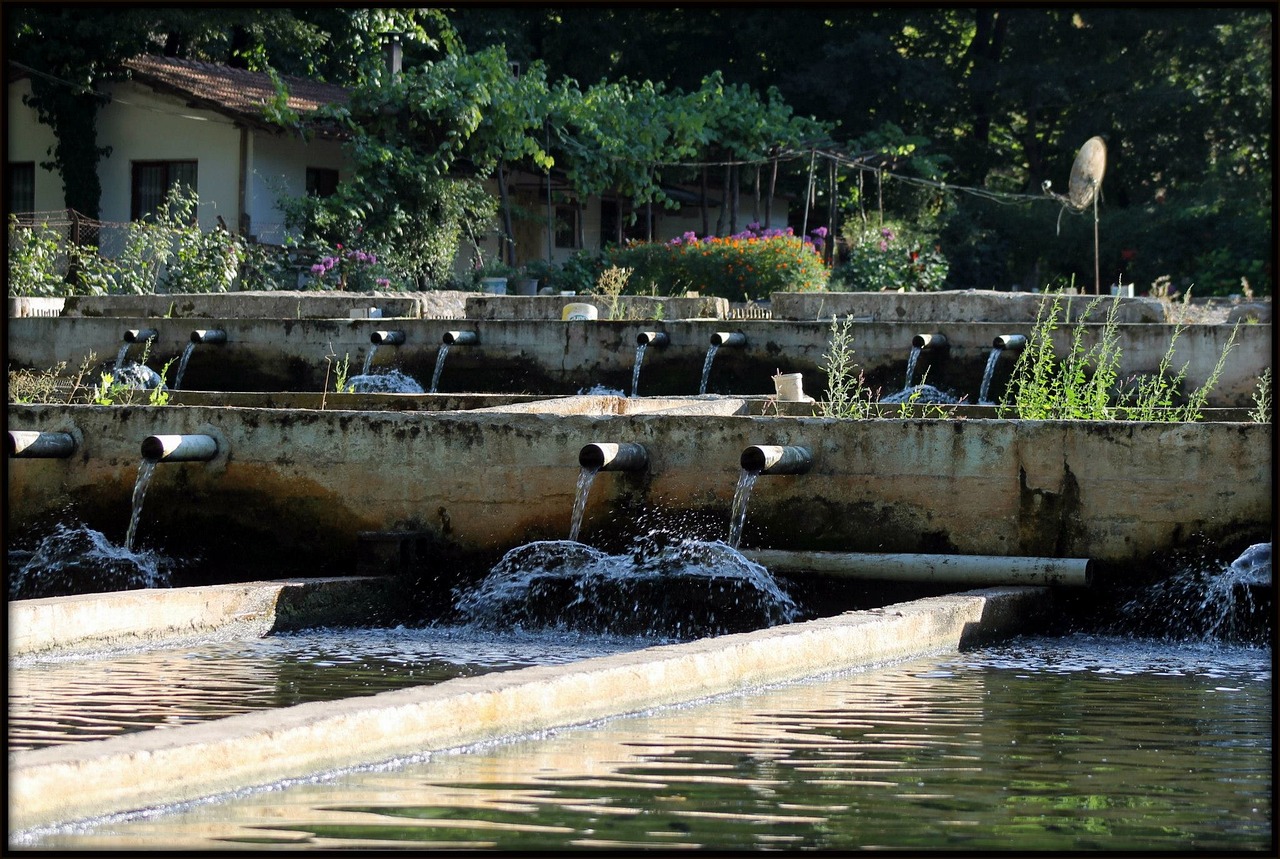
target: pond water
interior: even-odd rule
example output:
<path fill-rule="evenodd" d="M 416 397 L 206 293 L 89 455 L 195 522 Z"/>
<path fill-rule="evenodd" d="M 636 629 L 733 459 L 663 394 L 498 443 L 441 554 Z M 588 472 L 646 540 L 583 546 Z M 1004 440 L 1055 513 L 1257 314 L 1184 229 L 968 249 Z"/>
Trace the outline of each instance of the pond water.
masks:
<path fill-rule="evenodd" d="M 1080 634 L 1056 638 L 1023 638 L 976 651 L 930 657 L 567 729 L 135 815 L 24 835 L 26 846 L 63 849 L 310 849 L 455 848 L 550 850 L 595 848 L 1073 850 L 1273 850 L 1271 649 L 1216 642 L 1172 642 Z"/>
<path fill-rule="evenodd" d="M 92 658 L 24 659 L 10 664 L 8 698 L 8 739 L 10 751 L 81 741 L 98 740 L 130 732 L 192 724 L 257 710 L 369 695 L 400 687 L 429 685 L 453 678 L 537 665 L 559 664 L 653 645 L 655 640 L 565 632 L 547 633 L 494 632 L 462 627 L 400 629 L 340 629 L 274 634 L 266 638 L 211 641 L 184 648 L 111 653 Z"/>

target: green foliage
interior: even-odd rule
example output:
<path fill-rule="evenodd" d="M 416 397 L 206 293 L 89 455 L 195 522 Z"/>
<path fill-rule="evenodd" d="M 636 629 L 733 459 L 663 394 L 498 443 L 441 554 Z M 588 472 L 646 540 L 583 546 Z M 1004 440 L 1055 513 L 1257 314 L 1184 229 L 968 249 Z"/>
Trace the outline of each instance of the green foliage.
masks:
<path fill-rule="evenodd" d="M 9 295 L 46 297 L 66 295 L 67 287 L 62 273 L 65 269 L 65 255 L 64 240 L 59 232 L 43 224 L 28 227 L 20 224 L 14 216 L 10 215 L 8 221 L 8 234 L 7 251 Z"/>
<path fill-rule="evenodd" d="M 827 373 L 827 396 L 818 403 L 822 417 L 835 418 L 866 419 L 875 415 L 871 391 L 865 384 L 864 374 L 853 360 L 854 352 L 851 319 L 841 321 L 833 319 L 827 348 L 822 357 L 822 369 Z"/>
<path fill-rule="evenodd" d="M 1272 414 L 1272 371 L 1269 366 L 1258 378 L 1256 387 L 1252 396 L 1254 407 L 1249 416 L 1250 420 L 1257 423 L 1270 423 Z"/>
<path fill-rule="evenodd" d="M 1188 422 L 1200 420 L 1208 395 L 1216 384 L 1235 343 L 1238 326 L 1234 328 L 1216 364 L 1203 385 L 1183 398 L 1180 390 L 1187 374 L 1187 364 L 1175 373 L 1172 364 L 1177 340 L 1185 328 L 1177 326 L 1155 374 L 1137 377 L 1127 393 L 1118 382 L 1121 354 L 1116 316 L 1119 299 L 1114 299 L 1091 347 L 1084 347 L 1085 324 L 1073 325 L 1067 354 L 1059 360 L 1054 351 L 1052 335 L 1059 327 L 1063 296 L 1059 293 L 1043 301 L 1038 311 L 1036 323 L 1016 364 L 997 413 L 1002 417 L 1039 420 L 1122 420 Z M 1095 297 L 1087 306 L 1082 318 L 1087 318 L 1104 299 Z"/>
<path fill-rule="evenodd" d="M 67 363 L 63 361 L 44 371 L 10 369 L 7 374 L 9 402 L 29 404 L 33 403 L 44 404 L 48 403 L 65 404 L 89 402 L 90 390 L 85 385 L 85 379 L 90 376 L 91 370 L 97 360 L 95 353 L 90 352 L 75 373 L 67 374 Z"/>
<path fill-rule="evenodd" d="M 948 262 L 933 237 L 919 233 L 900 223 L 889 224 L 882 227 L 862 226 L 856 222 L 851 222 L 845 227 L 843 239 L 848 249 L 847 259 L 833 270 L 831 289 L 918 292 L 942 290 L 948 273 Z"/>
<path fill-rule="evenodd" d="M 632 269 L 636 279 L 655 288 L 658 294 L 677 295 L 692 290 L 704 295 L 724 297 L 736 302 L 766 298 L 773 292 L 801 292 L 822 290 L 826 284 L 828 272 L 813 244 L 793 235 L 790 231 L 764 231 L 750 228 L 735 236 L 698 238 L 692 232 L 666 243 L 636 243 L 609 249 L 603 254 L 609 265 Z"/>

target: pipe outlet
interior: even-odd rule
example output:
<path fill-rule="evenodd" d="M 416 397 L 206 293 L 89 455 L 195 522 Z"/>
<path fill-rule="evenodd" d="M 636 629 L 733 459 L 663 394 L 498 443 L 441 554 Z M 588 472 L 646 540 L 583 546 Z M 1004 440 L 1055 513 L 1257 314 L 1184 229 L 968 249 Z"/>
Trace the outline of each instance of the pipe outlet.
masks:
<path fill-rule="evenodd" d="M 126 330 L 123 336 L 124 341 L 130 343 L 140 343 L 158 338 L 158 330 L 151 328 L 143 328 L 141 329 L 132 329 Z"/>
<path fill-rule="evenodd" d="M 387 331 L 374 331 L 371 335 L 370 340 L 373 345 L 402 345 L 405 341 L 405 335 L 403 331 L 399 330 L 391 330 Z"/>
<path fill-rule="evenodd" d="M 226 342 L 227 339 L 225 330 L 215 329 L 198 329 L 192 331 L 190 337 L 191 342 L 197 344 L 221 344 Z"/>
<path fill-rule="evenodd" d="M 743 450 L 740 460 L 741 468 L 746 471 L 761 474 L 801 474 L 809 471 L 812 465 L 812 457 L 809 449 L 801 446 L 753 445 Z"/>
<path fill-rule="evenodd" d="M 600 471 L 642 471 L 648 467 L 648 458 L 647 451 L 642 445 L 635 443 L 591 443 L 584 446 L 579 452 L 579 463 L 582 468 Z"/>
<path fill-rule="evenodd" d="M 144 459 L 153 462 L 208 462 L 218 455 L 218 443 L 211 435 L 155 435 L 146 437 L 141 444 L 141 454 Z"/>
<path fill-rule="evenodd" d="M 741 348 L 746 346 L 746 337 L 744 333 L 740 331 L 733 332 L 717 332 L 712 334 L 710 338 L 710 345 L 721 347 L 732 347 Z"/>
<path fill-rule="evenodd" d="M 443 336 L 443 343 L 446 345 L 474 345 L 478 343 L 478 334 L 473 331 L 448 331 Z"/>
<path fill-rule="evenodd" d="M 1026 347 L 1026 339 L 1025 335 L 1017 334 L 1001 335 L 994 338 L 992 345 L 994 349 L 1019 351 Z"/>
<path fill-rule="evenodd" d="M 948 344 L 946 337 L 938 333 L 932 334 L 918 334 L 912 337 L 912 348 L 931 349 L 937 349 L 946 348 Z"/>
<path fill-rule="evenodd" d="M 660 332 L 646 331 L 638 334 L 636 339 L 637 345 L 650 346 L 657 348 L 664 348 L 670 344 L 670 338 L 666 332 Z"/>
<path fill-rule="evenodd" d="M 8 432 L 8 455 L 14 458 L 66 458 L 74 453 L 76 446 L 75 438 L 70 432 L 12 431 Z"/>

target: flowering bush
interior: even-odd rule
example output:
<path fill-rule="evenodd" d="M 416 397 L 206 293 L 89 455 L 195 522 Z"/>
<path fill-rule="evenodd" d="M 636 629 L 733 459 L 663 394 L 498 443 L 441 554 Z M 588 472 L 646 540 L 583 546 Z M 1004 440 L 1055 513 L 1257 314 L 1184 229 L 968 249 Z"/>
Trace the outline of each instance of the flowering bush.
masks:
<path fill-rule="evenodd" d="M 844 233 L 849 256 L 832 272 L 832 284 L 845 289 L 880 291 L 935 291 L 941 289 L 948 273 L 948 263 L 939 246 L 928 236 L 913 234 L 905 228 L 893 224 L 880 227 L 858 228 Z"/>
<path fill-rule="evenodd" d="M 702 237 L 690 232 L 664 243 L 635 243 L 606 251 L 606 265 L 634 269 L 632 284 L 648 284 L 660 294 L 680 294 L 691 290 L 736 301 L 766 299 L 772 292 L 821 290 L 826 286 L 828 271 L 821 257 L 820 242 L 825 236 L 825 228 L 818 228 L 811 237 L 796 237 L 791 229 L 765 229 L 753 223 L 740 233 L 726 237 Z"/>
<path fill-rule="evenodd" d="M 376 253 L 346 247 L 338 242 L 332 252 L 323 253 L 309 268 L 316 289 L 334 288 L 341 290 L 366 291 L 388 289 L 392 286 L 391 276 L 379 259 Z"/>

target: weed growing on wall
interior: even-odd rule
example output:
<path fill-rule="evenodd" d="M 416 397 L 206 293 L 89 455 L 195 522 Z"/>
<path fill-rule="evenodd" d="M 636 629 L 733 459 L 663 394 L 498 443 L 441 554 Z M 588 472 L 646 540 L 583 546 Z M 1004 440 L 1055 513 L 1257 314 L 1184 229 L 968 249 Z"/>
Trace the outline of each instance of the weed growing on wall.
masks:
<path fill-rule="evenodd" d="M 827 375 L 827 397 L 818 403 L 822 417 L 864 419 L 873 416 L 872 392 L 866 387 L 864 374 L 853 360 L 854 352 L 851 319 L 833 320 L 827 348 L 822 357 L 822 367 Z"/>
<path fill-rule="evenodd" d="M 1271 423 L 1272 407 L 1272 372 L 1269 366 L 1259 377 L 1255 390 L 1252 396 L 1254 407 L 1249 416 L 1251 421 L 1258 423 Z"/>

